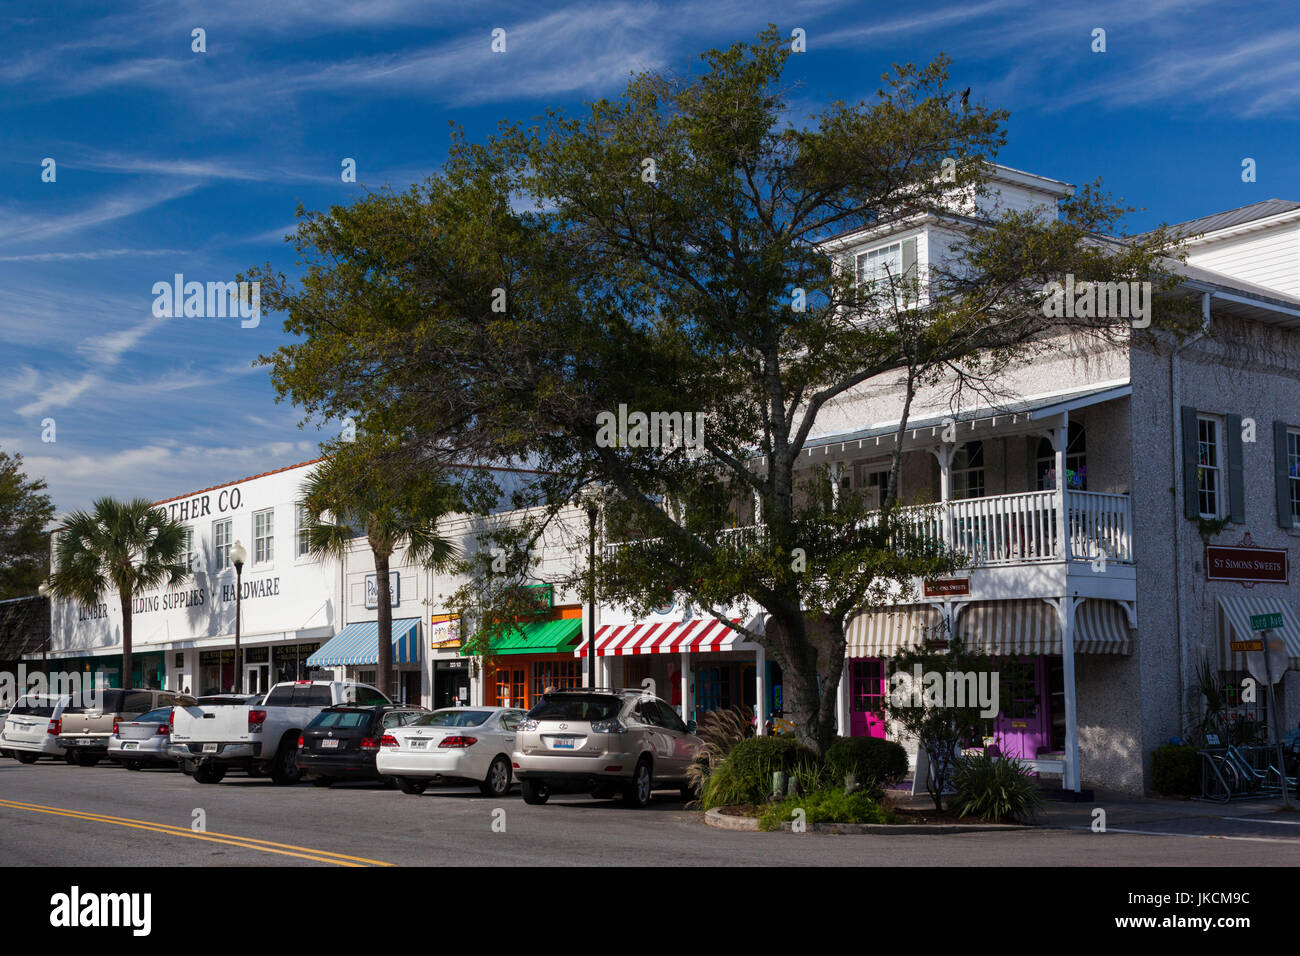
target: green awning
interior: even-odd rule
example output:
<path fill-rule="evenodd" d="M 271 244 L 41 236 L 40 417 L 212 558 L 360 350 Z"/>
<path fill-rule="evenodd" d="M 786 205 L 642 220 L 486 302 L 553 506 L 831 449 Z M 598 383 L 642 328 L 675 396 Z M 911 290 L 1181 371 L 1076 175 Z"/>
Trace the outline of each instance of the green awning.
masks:
<path fill-rule="evenodd" d="M 494 640 L 488 653 L 492 656 L 513 654 L 572 653 L 573 646 L 581 635 L 582 623 L 580 617 L 556 620 L 516 624 L 508 631 Z M 467 655 L 469 651 L 462 649 L 462 655 Z"/>

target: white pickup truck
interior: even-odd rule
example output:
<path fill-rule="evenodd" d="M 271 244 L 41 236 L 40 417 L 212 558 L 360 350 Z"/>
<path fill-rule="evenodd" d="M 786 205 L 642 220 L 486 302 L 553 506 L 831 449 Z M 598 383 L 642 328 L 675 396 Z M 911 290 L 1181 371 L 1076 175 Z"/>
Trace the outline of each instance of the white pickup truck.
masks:
<path fill-rule="evenodd" d="M 296 761 L 300 734 L 309 722 L 326 707 L 343 704 L 366 706 L 392 704 L 382 692 L 366 684 L 332 681 L 297 681 L 274 684 L 263 703 L 253 706 L 233 701 L 229 703 L 175 706 L 172 713 L 171 750 L 183 770 L 200 783 L 218 783 L 232 766 L 258 776 L 265 770 L 276 784 L 295 784 L 301 777 Z"/>

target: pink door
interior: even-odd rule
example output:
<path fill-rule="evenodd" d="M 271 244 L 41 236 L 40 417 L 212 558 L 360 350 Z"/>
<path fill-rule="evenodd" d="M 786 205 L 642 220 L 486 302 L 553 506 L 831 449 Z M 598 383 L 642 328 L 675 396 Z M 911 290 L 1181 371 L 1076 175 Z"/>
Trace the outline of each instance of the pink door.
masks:
<path fill-rule="evenodd" d="M 850 701 L 850 718 L 849 735 L 857 736 L 885 737 L 883 706 L 885 691 L 884 660 L 876 658 L 849 659 Z"/>
<path fill-rule="evenodd" d="M 999 661 L 1000 697 L 1005 703 L 994 723 L 994 734 L 1004 756 L 1031 759 L 1037 756 L 1040 748 L 1050 748 L 1051 728 L 1048 687 L 1046 677 L 1046 658 L 1039 656 L 1004 659 Z"/>

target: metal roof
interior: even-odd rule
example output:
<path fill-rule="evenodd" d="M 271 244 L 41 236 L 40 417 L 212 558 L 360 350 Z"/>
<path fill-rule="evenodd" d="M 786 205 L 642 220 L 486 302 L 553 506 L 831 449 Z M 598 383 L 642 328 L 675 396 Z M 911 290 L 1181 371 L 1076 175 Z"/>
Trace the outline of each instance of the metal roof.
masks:
<path fill-rule="evenodd" d="M 1300 209 L 1300 202 L 1284 200 L 1274 198 L 1261 201 L 1207 216 L 1171 225 L 1170 230 L 1175 237 L 1182 238 L 1192 237 L 1225 229 L 1245 223 Z"/>

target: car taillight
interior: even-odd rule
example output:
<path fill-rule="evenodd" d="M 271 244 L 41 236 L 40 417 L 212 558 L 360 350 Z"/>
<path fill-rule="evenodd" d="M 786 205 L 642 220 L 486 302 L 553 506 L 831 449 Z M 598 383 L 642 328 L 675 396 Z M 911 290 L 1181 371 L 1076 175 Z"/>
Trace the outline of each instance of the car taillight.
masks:
<path fill-rule="evenodd" d="M 172 708 L 169 713 L 168 722 L 168 728 L 174 728 L 175 708 Z"/>
<path fill-rule="evenodd" d="M 440 748 L 466 748 L 472 746 L 477 743 L 477 739 L 469 736 L 450 736 L 444 738 L 439 745 Z"/>
<path fill-rule="evenodd" d="M 364 737 L 360 743 L 360 749 L 365 750 L 378 750 L 382 742 L 372 737 Z"/>
<path fill-rule="evenodd" d="M 116 721 L 114 721 L 112 731 L 112 735 L 116 736 L 119 735 L 119 723 Z"/>
<path fill-rule="evenodd" d="M 298 738 L 297 747 L 301 750 L 304 746 L 304 738 L 301 733 Z"/>
<path fill-rule="evenodd" d="M 626 732 L 626 728 L 618 719 L 609 719 L 611 720 L 598 721 L 591 723 L 591 731 L 594 733 L 611 734 L 621 734 Z"/>
<path fill-rule="evenodd" d="M 47 733 L 53 735 L 57 735 L 61 734 L 61 719 L 50 719 L 47 729 Z"/>
<path fill-rule="evenodd" d="M 257 733 L 262 731 L 264 722 L 267 716 L 267 711 L 258 709 L 250 709 L 248 713 L 248 733 Z"/>
<path fill-rule="evenodd" d="M 395 737 L 389 734 L 384 734 L 380 741 L 380 746 L 395 748 L 399 747 L 399 742 Z"/>
<path fill-rule="evenodd" d="M 169 736 L 172 729 L 169 724 L 160 724 L 158 730 L 156 731 L 156 735 Z"/>

